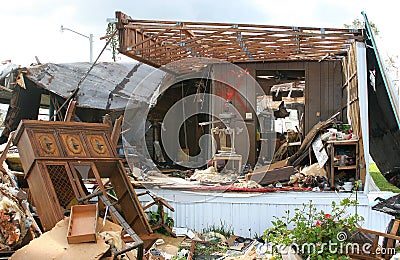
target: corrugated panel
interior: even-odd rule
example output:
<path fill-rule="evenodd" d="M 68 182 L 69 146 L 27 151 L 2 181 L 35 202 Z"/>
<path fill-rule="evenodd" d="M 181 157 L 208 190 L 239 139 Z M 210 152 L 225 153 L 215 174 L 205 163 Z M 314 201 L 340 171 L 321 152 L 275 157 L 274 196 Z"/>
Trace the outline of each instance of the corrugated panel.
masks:
<path fill-rule="evenodd" d="M 271 223 L 275 216 L 279 217 L 284 215 L 286 210 L 293 212 L 295 208 L 300 208 L 303 203 L 307 203 L 312 199 L 318 210 L 330 211 L 332 201 L 338 202 L 342 199 L 348 197 L 349 193 L 328 193 L 296 192 L 253 194 L 227 193 L 202 193 L 168 190 L 152 190 L 159 196 L 163 197 L 175 208 L 175 212 L 169 212 L 175 221 L 175 226 L 180 227 L 187 227 L 200 232 L 205 228 L 212 225 L 220 226 L 221 222 L 233 227 L 235 234 L 246 237 L 252 237 L 263 234 L 264 230 L 272 226 Z M 372 210 L 368 203 L 368 199 L 366 195 L 359 194 L 358 200 L 360 204 L 357 208 L 358 214 L 364 216 L 365 220 L 362 226 L 366 228 L 384 232 L 387 224 L 391 218 L 391 216 Z M 144 202 L 150 201 L 148 196 L 139 198 Z M 354 214 L 355 209 L 353 207 L 348 214 Z"/>

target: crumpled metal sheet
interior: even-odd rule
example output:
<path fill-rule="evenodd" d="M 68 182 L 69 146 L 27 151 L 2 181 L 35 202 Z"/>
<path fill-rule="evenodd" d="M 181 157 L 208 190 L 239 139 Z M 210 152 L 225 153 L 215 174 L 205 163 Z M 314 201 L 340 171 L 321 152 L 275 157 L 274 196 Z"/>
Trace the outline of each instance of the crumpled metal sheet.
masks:
<path fill-rule="evenodd" d="M 124 110 L 127 103 L 130 98 L 139 102 L 143 102 L 149 104 L 155 90 L 148 88 L 143 88 L 137 89 L 141 82 L 152 72 L 156 69 L 147 65 L 139 63 L 123 63 L 101 62 L 96 64 L 87 77 L 81 84 L 77 97 L 78 106 L 82 107 L 98 109 L 119 111 Z M 57 64 L 51 63 L 24 68 L 27 70 L 26 77 L 40 87 L 48 90 L 55 94 L 64 98 L 68 98 L 77 86 L 79 82 L 90 68 L 91 63 L 83 62 L 79 63 L 71 63 Z M 158 86 L 163 78 L 153 78 L 151 83 Z"/>
<path fill-rule="evenodd" d="M 4 64 L 0 64 L 0 82 L 4 80 L 6 76 L 10 74 L 12 72 L 19 68 L 19 66 L 15 64 L 10 63 L 6 63 Z"/>

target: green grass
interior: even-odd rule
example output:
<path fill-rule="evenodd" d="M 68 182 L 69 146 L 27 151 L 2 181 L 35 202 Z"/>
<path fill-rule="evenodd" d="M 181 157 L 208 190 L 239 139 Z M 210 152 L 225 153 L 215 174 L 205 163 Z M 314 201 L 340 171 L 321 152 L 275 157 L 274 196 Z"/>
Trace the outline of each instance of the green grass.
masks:
<path fill-rule="evenodd" d="M 389 183 L 386 179 L 380 172 L 375 163 L 370 163 L 369 166 L 370 174 L 376 185 L 381 191 L 390 191 L 396 193 L 400 193 L 400 189 L 393 185 Z"/>
<path fill-rule="evenodd" d="M 203 234 L 211 232 L 215 232 L 220 234 L 227 238 L 228 238 L 235 233 L 231 225 L 228 226 L 228 224 L 221 220 L 220 221 L 220 226 L 214 224 L 210 226 L 206 225 L 208 226 L 202 230 L 202 232 Z"/>

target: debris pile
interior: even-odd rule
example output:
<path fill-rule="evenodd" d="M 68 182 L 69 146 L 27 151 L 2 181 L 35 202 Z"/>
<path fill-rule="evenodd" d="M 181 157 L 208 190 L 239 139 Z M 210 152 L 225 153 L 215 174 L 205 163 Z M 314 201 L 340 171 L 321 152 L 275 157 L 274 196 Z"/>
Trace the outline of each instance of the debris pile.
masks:
<path fill-rule="evenodd" d="M 297 151 L 287 159 L 282 159 L 283 155 L 287 154 L 287 142 L 284 142 L 276 151 L 274 158 L 281 161 L 276 161 L 270 166 L 262 166 L 255 169 L 250 173 L 246 175 L 246 180 L 253 180 L 262 185 L 272 188 L 292 187 L 305 188 L 310 188 L 314 191 L 335 190 L 351 191 L 356 183 L 360 178 L 358 166 L 358 141 L 357 136 L 353 134 L 350 125 L 339 123 L 335 121 L 336 114 L 326 121 L 317 123 L 305 137 Z M 287 133 L 292 141 L 297 139 L 293 133 Z"/>
<path fill-rule="evenodd" d="M 0 157 L 0 235 L 0 251 L 12 251 L 22 246 L 33 237 L 35 236 L 36 230 L 32 229 L 32 225 L 35 221 L 30 212 L 29 204 L 27 201 L 27 193 L 18 187 L 17 179 L 13 171 L 10 170 L 6 161 L 7 155 L 10 154 L 18 155 L 16 147 L 11 147 L 11 142 L 1 147 L 2 153 Z M 18 161 L 18 156 L 14 156 L 15 161 Z"/>
<path fill-rule="evenodd" d="M 15 248 L 19 246 L 22 242 L 30 227 L 30 223 L 25 214 L 25 212 L 21 204 L 27 201 L 22 201 L 16 196 L 20 191 L 5 184 L 0 184 L 0 248 L 3 250 L 10 250 Z"/>
<path fill-rule="evenodd" d="M 191 181 L 198 181 L 201 183 L 215 183 L 226 184 L 231 183 L 235 181 L 237 177 L 237 174 L 230 172 L 223 174 L 218 173 L 214 167 L 212 166 L 211 166 L 205 170 L 195 170 L 193 175 L 190 178 Z"/>
<path fill-rule="evenodd" d="M 376 199 L 377 203 L 371 208 L 374 210 L 382 212 L 393 216 L 397 219 L 400 215 L 400 194 L 392 196 L 390 198 L 384 199 L 379 197 Z"/>
<path fill-rule="evenodd" d="M 163 208 L 175 211 L 166 201 L 146 191 L 142 194 L 136 194 L 131 182 L 152 181 L 165 175 L 146 167 L 135 168 L 129 177 L 116 150 L 117 138 L 105 137 L 110 134 L 110 125 L 72 122 L 49 122 L 26 120 L 21 123 L 15 138 L 11 136 L 10 140 L 14 140 L 18 148 L 31 151 L 31 153 L 19 152 L 16 148 L 10 149 L 11 141 L 4 149 L 2 156 L 2 171 L 0 189 L 0 250 L 18 250 L 14 256 L 17 260 L 39 243 L 47 245 L 34 252 L 39 256 L 61 256 L 67 252 L 72 255 L 83 248 L 95 259 L 105 256 L 121 257 L 136 254 L 139 259 L 144 254 L 149 259 L 170 259 L 174 256 L 193 258 L 208 256 L 231 259 L 242 258 L 261 258 L 268 259 L 268 248 L 262 240 L 237 237 L 213 229 L 202 233 L 184 232 L 185 239 L 180 240 L 179 251 L 167 253 L 160 248 L 165 243 L 155 231 L 161 231 L 174 237 L 173 222 Z M 217 190 L 267 192 L 281 190 L 305 190 L 321 191 L 330 189 L 340 181 L 347 182 L 358 179 L 358 174 L 351 176 L 344 172 L 350 170 L 354 172 L 358 154 L 352 150 L 355 139 L 347 129 L 345 134 L 332 126 L 334 120 L 332 118 L 314 126 L 313 130 L 305 137 L 297 151 L 290 157 L 267 166 L 260 166 L 253 169 L 247 165 L 243 166 L 241 171 L 226 169 L 222 172 L 218 172 L 219 161 L 228 160 L 225 153 L 220 153 L 219 159 L 211 161 L 213 165 L 204 170 L 183 170 L 181 176 L 171 169 L 170 174 L 184 179 L 181 183 L 190 183 L 193 190 L 212 189 Z M 138 200 L 139 195 L 149 195 L 153 201 L 144 206 Z M 67 251 L 48 250 L 53 243 L 60 243 Z M 25 182 L 24 190 L 29 187 L 29 197 L 18 186 L 22 178 Z M 154 220 L 147 210 L 154 206 L 158 217 Z M 92 221 L 88 223 L 88 207 L 93 209 L 90 214 Z M 36 222 L 31 212 L 40 219 L 40 227 Z M 235 155 L 237 162 L 241 166 L 241 155 Z M 78 208 L 82 209 L 81 214 L 73 214 Z M 49 129 L 50 124 L 52 131 L 47 132 L 42 129 Z M 24 174 L 17 171 L 25 168 Z M 43 183 L 52 188 L 43 188 Z M 292 134 L 294 140 L 299 136 Z M 112 134 L 120 131 L 113 129 Z M 42 231 L 48 231 L 40 237 Z"/>
<path fill-rule="evenodd" d="M 202 233 L 198 233 L 187 229 L 188 228 L 179 228 L 186 231 L 186 233 L 182 233 L 176 238 L 172 238 L 164 236 L 159 243 L 156 242 L 147 254 L 148 259 L 194 259 L 227 259 L 231 260 L 238 259 L 275 259 L 276 255 L 272 252 L 272 245 L 268 244 L 261 238 L 248 238 L 234 235 L 232 230 L 227 234 L 223 228 L 214 226 L 215 230 L 213 231 L 209 230 Z"/>
<path fill-rule="evenodd" d="M 207 164 L 208 168 L 204 169 L 179 169 L 178 165 L 170 164 L 159 165 L 160 171 L 151 170 L 144 167 L 135 169 L 133 174 L 137 181 L 133 181 L 138 188 L 141 183 L 167 188 L 185 189 L 194 191 L 203 190 L 208 190 L 212 191 L 219 190 L 251 192 L 266 192 L 294 190 L 299 191 L 330 191 L 334 190 L 345 191 L 352 191 L 361 179 L 359 164 L 359 141 L 357 135 L 353 134 L 351 125 L 336 121 L 337 113 L 327 120 L 317 123 L 303 139 L 299 131 L 288 130 L 285 134 L 281 134 L 275 139 L 277 144 L 273 158 L 272 164 L 263 160 L 253 168 L 247 163 L 242 166 L 242 156 L 236 153 L 233 147 L 222 146 Z"/>

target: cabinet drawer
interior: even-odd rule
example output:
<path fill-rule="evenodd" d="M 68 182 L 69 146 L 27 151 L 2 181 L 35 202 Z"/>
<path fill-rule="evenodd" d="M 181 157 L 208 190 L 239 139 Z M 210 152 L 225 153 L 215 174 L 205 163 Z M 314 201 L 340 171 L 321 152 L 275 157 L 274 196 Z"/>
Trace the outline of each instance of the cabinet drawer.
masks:
<path fill-rule="evenodd" d="M 83 141 L 79 133 L 60 133 L 60 138 L 65 152 L 67 156 L 76 157 L 86 157 L 87 155 L 83 142 Z"/>
<path fill-rule="evenodd" d="M 60 157 L 60 150 L 57 143 L 54 132 L 52 131 L 34 131 L 33 134 L 37 148 L 37 151 L 39 156 L 48 157 Z"/>
<path fill-rule="evenodd" d="M 87 142 L 88 148 L 92 157 L 111 157 L 112 153 L 107 143 L 108 143 L 106 137 L 102 134 L 86 134 L 85 136 L 87 140 Z"/>

